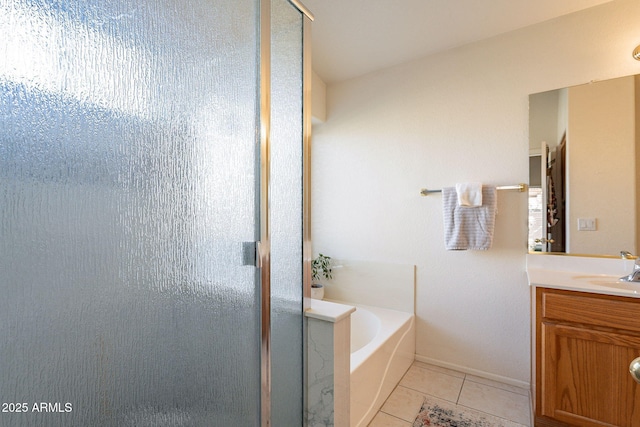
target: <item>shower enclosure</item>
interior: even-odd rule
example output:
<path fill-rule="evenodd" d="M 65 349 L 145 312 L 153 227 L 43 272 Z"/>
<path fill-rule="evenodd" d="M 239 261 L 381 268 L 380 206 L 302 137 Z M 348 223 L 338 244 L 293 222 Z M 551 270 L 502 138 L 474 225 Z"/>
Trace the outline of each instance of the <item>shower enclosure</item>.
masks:
<path fill-rule="evenodd" d="M 309 16 L 301 5 L 284 0 L 0 0 L 0 402 L 0 426 L 299 426 L 303 424 L 303 283 L 308 275 L 304 227 L 308 145 L 308 50 Z"/>

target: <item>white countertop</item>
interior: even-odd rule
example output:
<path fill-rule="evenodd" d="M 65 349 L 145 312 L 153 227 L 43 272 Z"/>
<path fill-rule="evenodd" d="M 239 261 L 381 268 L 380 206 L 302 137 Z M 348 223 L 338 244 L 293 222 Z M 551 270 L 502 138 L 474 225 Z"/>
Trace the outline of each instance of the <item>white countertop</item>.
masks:
<path fill-rule="evenodd" d="M 547 255 L 529 254 L 527 258 L 527 272 L 530 286 L 543 287 L 576 291 L 640 298 L 640 283 L 619 282 L 620 277 L 627 275 L 633 271 L 634 260 L 627 260 L 611 258 L 601 258 L 555 255 Z"/>

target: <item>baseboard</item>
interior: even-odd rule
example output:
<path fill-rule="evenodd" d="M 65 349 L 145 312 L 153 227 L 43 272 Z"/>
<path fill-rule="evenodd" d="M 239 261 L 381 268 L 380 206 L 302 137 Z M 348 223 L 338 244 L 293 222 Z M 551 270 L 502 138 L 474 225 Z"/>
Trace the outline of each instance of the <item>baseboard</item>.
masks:
<path fill-rule="evenodd" d="M 486 372 L 455 364 L 434 359 L 416 354 L 414 359 L 417 361 L 430 364 L 444 368 L 450 369 L 472 375 L 514 386 L 530 390 L 530 383 L 523 381 Z"/>

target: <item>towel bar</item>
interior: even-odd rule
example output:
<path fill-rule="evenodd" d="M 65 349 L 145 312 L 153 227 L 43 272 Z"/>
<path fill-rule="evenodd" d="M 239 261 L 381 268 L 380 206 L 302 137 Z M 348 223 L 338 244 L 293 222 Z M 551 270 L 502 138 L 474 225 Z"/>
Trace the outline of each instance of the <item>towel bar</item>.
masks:
<path fill-rule="evenodd" d="M 497 186 L 496 189 L 499 190 L 517 190 L 520 192 L 525 192 L 528 188 L 527 184 L 521 183 L 519 184 L 513 185 Z M 429 190 L 424 188 L 420 190 L 420 195 L 422 196 L 426 196 L 431 193 L 441 193 L 443 189 L 433 190 Z"/>

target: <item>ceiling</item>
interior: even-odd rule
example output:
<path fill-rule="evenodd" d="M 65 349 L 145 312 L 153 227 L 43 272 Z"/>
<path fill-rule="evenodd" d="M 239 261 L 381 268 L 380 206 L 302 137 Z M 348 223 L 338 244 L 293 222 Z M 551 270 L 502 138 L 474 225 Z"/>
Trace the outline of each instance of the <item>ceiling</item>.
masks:
<path fill-rule="evenodd" d="M 435 53 L 518 29 L 563 15 L 611 1 L 607 0 L 302 0 L 315 17 L 312 27 L 313 70 L 327 83 L 334 83 Z"/>

